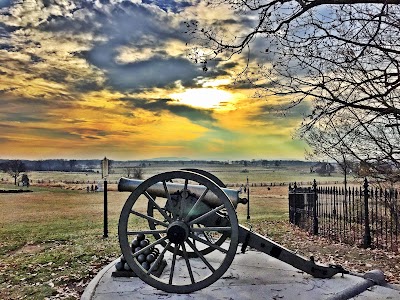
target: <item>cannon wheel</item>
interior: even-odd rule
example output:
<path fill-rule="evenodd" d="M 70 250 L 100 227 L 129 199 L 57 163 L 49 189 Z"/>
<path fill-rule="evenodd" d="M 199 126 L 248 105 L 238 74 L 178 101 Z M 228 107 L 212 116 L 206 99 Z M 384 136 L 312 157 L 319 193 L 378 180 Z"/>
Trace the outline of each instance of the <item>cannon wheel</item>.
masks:
<path fill-rule="evenodd" d="M 184 168 L 183 171 L 188 171 L 196 173 L 204 176 L 216 183 L 219 187 L 226 188 L 226 186 L 219 178 L 212 174 L 206 171 L 201 169 L 191 168 Z M 224 232 L 217 237 L 213 237 L 212 235 L 208 235 L 207 232 L 204 232 L 204 236 L 208 241 L 213 243 L 219 246 L 226 240 L 229 235 L 228 233 Z M 153 216 L 153 211 L 157 208 L 149 201 L 147 211 L 148 216 Z M 211 253 L 215 248 L 211 247 L 207 247 L 198 251 L 204 255 Z M 154 230 L 156 229 L 156 225 L 152 220 L 148 220 L 149 228 Z M 189 257 L 197 257 L 197 254 L 194 252 L 188 252 Z M 162 237 L 158 234 L 154 234 L 154 238 L 158 239 Z M 173 252 L 173 248 L 171 245 L 168 249 L 168 251 Z M 178 255 L 183 255 L 181 250 L 178 250 Z M 167 242 L 163 242 L 163 246 L 165 246 Z M 194 239 L 193 238 L 193 243 L 196 243 Z M 202 225 L 196 225 L 200 227 Z"/>
<path fill-rule="evenodd" d="M 121 212 L 118 230 L 121 250 L 129 266 L 143 281 L 156 288 L 167 292 L 178 293 L 190 293 L 209 286 L 221 277 L 230 266 L 237 250 L 238 242 L 238 223 L 235 210 L 230 200 L 218 185 L 203 175 L 187 171 L 175 171 L 158 174 L 141 183 L 127 200 Z M 189 216 L 185 215 L 180 216 L 168 214 L 147 191 L 151 186 L 160 182 L 163 184 L 167 198 L 171 197 L 166 182 L 179 179 L 184 181 L 182 193 L 186 192 L 187 184 L 199 184 L 204 186 L 207 191 L 197 198 L 196 203 L 202 203 L 205 193 L 214 193 L 219 199 L 221 204 L 193 220 L 189 221 Z M 214 213 L 223 213 L 229 221 L 229 226 L 219 227 L 206 227 L 198 228 L 193 226 Z M 154 246 L 161 253 L 150 269 L 146 270 L 138 261 L 138 256 Z M 147 246 L 139 250 L 132 250 L 130 246 L 130 239 L 141 234 L 160 235 Z M 196 234 L 216 230 L 220 232 L 226 232 L 230 235 L 222 245 L 218 245 L 204 239 Z M 142 200 L 150 202 L 156 207 L 158 214 L 164 218 L 157 219 L 152 216 L 145 215 L 141 210 L 144 206 Z M 138 225 L 150 220 L 160 225 L 164 229 L 149 229 L 137 230 Z M 160 277 L 153 275 L 153 271 L 162 260 L 167 261 L 167 266 Z M 201 244 L 214 249 L 209 255 L 203 255 L 197 247 Z M 195 252 L 197 257 L 188 256 L 189 250 Z M 196 239 L 197 243 L 193 243 L 190 239 Z M 173 250 L 171 254 L 168 250 L 171 246 Z"/>

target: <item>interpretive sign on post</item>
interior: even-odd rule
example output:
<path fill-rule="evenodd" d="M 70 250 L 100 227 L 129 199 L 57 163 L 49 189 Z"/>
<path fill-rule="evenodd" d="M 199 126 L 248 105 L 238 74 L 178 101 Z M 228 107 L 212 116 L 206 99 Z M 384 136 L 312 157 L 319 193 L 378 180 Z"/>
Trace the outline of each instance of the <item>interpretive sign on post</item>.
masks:
<path fill-rule="evenodd" d="M 102 161 L 101 165 L 102 173 L 102 177 L 103 179 L 107 177 L 109 172 L 108 173 L 109 169 L 109 161 L 105 156 L 104 159 Z"/>

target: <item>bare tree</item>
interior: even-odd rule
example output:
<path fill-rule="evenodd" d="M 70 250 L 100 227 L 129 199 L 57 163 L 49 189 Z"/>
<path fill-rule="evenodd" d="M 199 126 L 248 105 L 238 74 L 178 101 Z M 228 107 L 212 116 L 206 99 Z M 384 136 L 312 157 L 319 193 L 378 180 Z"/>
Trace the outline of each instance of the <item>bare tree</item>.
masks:
<path fill-rule="evenodd" d="M 124 170 L 127 178 L 130 178 L 133 170 L 133 167 L 125 167 Z"/>
<path fill-rule="evenodd" d="M 362 176 L 368 176 L 394 183 L 400 180 L 400 163 L 399 159 L 400 147 L 399 143 L 396 141 L 400 135 L 398 126 L 386 126 L 390 123 L 386 116 L 378 116 L 348 108 L 335 115 L 334 118 L 325 117 L 320 120 L 317 125 L 311 128 L 300 131 L 300 136 L 311 146 L 313 155 L 327 157 L 336 161 L 343 171 L 346 177 L 349 166 L 353 165 L 352 169 Z M 345 182 L 348 180 L 345 176 Z"/>
<path fill-rule="evenodd" d="M 314 0 L 310 1 L 292 0 L 277 1 L 273 0 L 258 1 L 248 0 L 214 0 L 210 5 L 228 4 L 249 24 L 253 23 L 253 27 L 247 28 L 247 33 L 229 36 L 224 29 L 213 24 L 207 27 L 197 21 L 187 22 L 188 30 L 202 47 L 210 51 L 195 51 L 191 54 L 197 61 L 205 64 L 211 59 L 221 57 L 228 59 L 251 48 L 251 43 L 257 40 L 258 46 L 257 53 L 248 57 L 258 62 L 254 71 L 249 63 L 247 71 L 241 74 L 256 86 L 276 95 L 295 97 L 294 104 L 307 99 L 322 99 L 330 105 L 316 108 L 313 116 L 318 117 L 320 111 L 333 113 L 344 107 L 350 107 L 372 111 L 382 114 L 396 115 L 400 114 L 400 108 L 390 101 L 382 105 L 382 98 L 395 90 L 400 85 L 399 70 L 399 59 L 400 49 L 397 39 L 400 32 L 400 7 L 398 1 L 360 1 Z M 258 53 L 263 43 L 263 53 Z M 249 21 L 256 16 L 258 21 Z"/>
<path fill-rule="evenodd" d="M 133 167 L 126 167 L 125 170 L 126 175 L 129 179 L 132 175 L 133 178 L 139 179 L 143 179 L 143 168 L 139 166 L 135 166 Z"/>
<path fill-rule="evenodd" d="M 353 148 L 354 139 L 349 138 L 349 125 L 346 120 L 339 124 L 334 124 L 332 120 L 329 120 L 329 122 L 325 124 L 320 123 L 318 127 L 316 126 L 300 133 L 301 136 L 307 143 L 311 147 L 311 151 L 306 153 L 306 158 L 310 160 L 323 159 L 334 160 L 344 175 L 344 180 L 345 190 L 347 190 L 347 176 L 349 173 L 353 164 L 354 157 L 349 153 L 349 149 Z"/>
<path fill-rule="evenodd" d="M 133 170 L 133 177 L 137 179 L 143 179 L 143 168 L 138 166 L 136 167 L 134 167 Z"/>
<path fill-rule="evenodd" d="M 12 177 L 14 178 L 14 184 L 17 185 L 17 179 L 21 173 L 26 171 L 26 169 L 24 163 L 20 160 L 9 160 L 11 161 L 7 161 L 1 164 L 1 170 L 7 173 Z"/>
<path fill-rule="evenodd" d="M 385 1 L 289 0 L 267 0 L 263 1 L 235 0 L 210 1 L 212 5 L 227 4 L 247 26 L 242 31 L 229 35 L 228 31 L 216 24 L 206 25 L 199 20 L 187 22 L 188 31 L 197 43 L 191 57 L 202 64 L 205 70 L 210 59 L 231 59 L 233 55 L 247 53 L 247 66 L 238 77 L 238 81 L 244 81 L 257 88 L 262 96 L 279 96 L 290 107 L 306 101 L 312 103 L 312 110 L 302 124 L 301 133 L 316 127 L 320 137 L 330 136 L 336 132 L 329 131 L 340 125 L 343 120 L 349 118 L 352 122 L 337 138 L 341 151 L 352 158 L 364 163 L 377 175 L 388 172 L 392 180 L 399 176 L 395 170 L 399 168 L 400 154 L 398 143 L 400 136 L 399 128 L 400 104 L 400 44 L 397 39 L 400 34 L 400 6 L 398 1 L 390 0 Z"/>

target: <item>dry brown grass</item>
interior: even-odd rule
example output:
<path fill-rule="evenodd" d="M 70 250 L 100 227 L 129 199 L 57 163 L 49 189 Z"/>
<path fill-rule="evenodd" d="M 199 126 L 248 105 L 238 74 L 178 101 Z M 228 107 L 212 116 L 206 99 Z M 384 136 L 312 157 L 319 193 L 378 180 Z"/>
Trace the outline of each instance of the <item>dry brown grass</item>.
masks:
<path fill-rule="evenodd" d="M 102 267 L 120 255 L 117 233 L 118 218 L 123 205 L 129 194 L 116 192 L 116 184 L 109 185 L 109 239 L 103 239 L 103 193 L 87 193 L 85 189 L 86 185 L 76 184 L 68 184 L 55 187 L 33 187 L 34 193 L 12 194 L 0 194 L 0 299 L 19 299 L 23 298 L 38 299 L 78 299 L 87 284 Z M 384 269 L 392 282 L 398 282 L 400 259 L 395 254 L 361 249 L 339 244 L 334 244 L 327 240 L 309 235 L 288 224 L 288 186 L 283 186 L 250 187 L 251 213 L 251 222 L 255 231 L 268 236 L 292 250 L 297 251 L 306 256 L 313 254 L 322 262 L 339 263 L 352 270 L 361 272 L 375 267 Z M 247 210 L 245 205 L 240 205 L 237 210 L 240 223 L 244 224 L 246 220 Z"/>

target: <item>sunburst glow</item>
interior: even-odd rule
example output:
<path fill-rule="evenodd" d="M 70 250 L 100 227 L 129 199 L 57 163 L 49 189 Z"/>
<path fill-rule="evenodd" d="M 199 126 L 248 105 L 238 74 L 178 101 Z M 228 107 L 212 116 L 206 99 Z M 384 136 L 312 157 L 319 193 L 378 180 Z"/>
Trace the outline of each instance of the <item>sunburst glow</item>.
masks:
<path fill-rule="evenodd" d="M 248 32 L 248 24 L 232 10 L 220 5 L 210 8 L 204 1 L 93 1 L 77 9 L 76 1 L 34 1 L 42 5 L 31 5 L 31 1 L 0 1 L 1 60 L 0 69 L 0 159 L 88 159 L 108 157 L 114 160 L 150 159 L 167 157 L 226 160 L 257 158 L 301 158 L 304 153 L 304 145 L 292 140 L 292 128 L 302 121 L 303 114 L 310 105 L 305 103 L 283 118 L 272 112 L 275 106 L 280 110 L 284 99 L 256 93 L 239 75 L 250 66 L 247 56 L 235 55 L 228 60 L 218 59 L 209 62 L 210 71 L 203 73 L 201 63 L 195 63 L 195 58 L 209 56 L 209 49 L 203 49 L 199 40 L 191 38 L 190 32 L 184 35 L 182 23 L 193 16 L 200 16 L 199 25 L 208 27 L 215 23 L 227 25 L 222 30 L 239 36 Z M 257 82 L 261 87 L 268 82 Z"/>
<path fill-rule="evenodd" d="M 195 107 L 208 109 L 215 108 L 221 108 L 226 105 L 226 103 L 233 100 L 233 95 L 226 91 L 220 90 L 213 88 L 199 88 L 195 89 L 188 89 L 181 93 L 175 93 L 170 95 L 171 98 L 177 100 L 181 104 L 183 104 Z"/>

